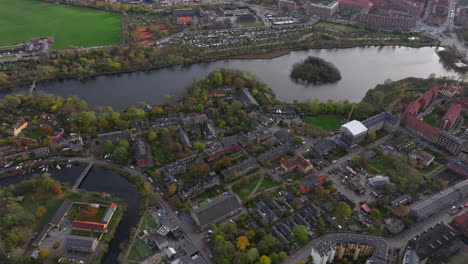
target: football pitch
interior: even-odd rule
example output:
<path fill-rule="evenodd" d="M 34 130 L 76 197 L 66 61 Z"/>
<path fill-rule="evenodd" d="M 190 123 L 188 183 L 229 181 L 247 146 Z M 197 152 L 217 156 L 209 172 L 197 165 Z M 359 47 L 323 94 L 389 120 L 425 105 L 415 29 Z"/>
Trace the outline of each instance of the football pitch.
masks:
<path fill-rule="evenodd" d="M 38 0 L 0 0 L 0 46 L 10 45 L 28 40 L 32 38 L 54 37 L 53 49 L 66 49 L 76 47 L 85 47 L 116 44 L 121 44 L 121 34 L 122 18 L 120 14 L 63 5 L 42 2 Z"/>

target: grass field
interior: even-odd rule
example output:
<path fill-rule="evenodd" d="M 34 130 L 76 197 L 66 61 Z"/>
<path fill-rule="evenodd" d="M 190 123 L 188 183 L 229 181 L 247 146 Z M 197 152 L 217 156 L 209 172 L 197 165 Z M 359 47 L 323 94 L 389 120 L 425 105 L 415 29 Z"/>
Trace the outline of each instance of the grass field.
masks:
<path fill-rule="evenodd" d="M 264 179 L 256 193 L 258 193 L 264 190 L 272 188 L 277 186 L 281 183 L 274 180 L 269 176 L 265 176 Z"/>
<path fill-rule="evenodd" d="M 157 223 L 155 221 L 153 217 L 149 212 L 148 214 L 146 214 L 144 221 L 146 222 L 144 222 L 145 224 L 144 225 L 149 228 L 155 228 L 157 227 Z"/>
<path fill-rule="evenodd" d="M 369 163 L 373 168 L 377 169 L 379 173 L 385 173 L 386 171 L 394 168 L 391 160 L 385 157 L 380 157 L 380 158 L 373 160 Z"/>
<path fill-rule="evenodd" d="M 335 130 L 340 128 L 342 121 L 343 117 L 331 115 L 324 115 L 326 116 L 306 117 L 304 120 L 305 123 L 323 128 L 329 131 Z"/>
<path fill-rule="evenodd" d="M 54 37 L 55 41 L 52 48 L 57 49 L 64 49 L 71 48 L 75 46 L 84 47 L 115 44 L 121 43 L 121 23 L 122 19 L 119 14 L 68 6 L 45 3 L 38 0 L 0 0 L 0 46 L 9 45 L 25 41 L 32 38 L 45 37 Z"/>
<path fill-rule="evenodd" d="M 147 257 L 151 254 L 151 250 L 147 244 L 143 242 L 136 245 L 136 249 L 140 257 L 143 259 Z"/>
<path fill-rule="evenodd" d="M 425 175 L 425 178 L 428 179 L 433 179 L 433 178 L 447 169 L 444 165 L 441 164 L 434 169 Z"/>
<path fill-rule="evenodd" d="M 259 27 L 264 26 L 264 23 L 262 22 L 256 22 L 252 23 L 247 23 L 243 24 L 243 27 Z"/>
<path fill-rule="evenodd" d="M 427 116 L 422 120 L 426 123 L 430 125 L 435 127 L 439 127 L 442 117 L 435 113 L 431 113 L 431 114 Z"/>
<path fill-rule="evenodd" d="M 247 185 L 243 186 L 240 181 L 234 185 L 232 187 L 233 191 L 237 194 L 243 199 L 249 195 L 253 190 L 258 183 L 260 179 L 260 177 L 259 175 L 255 175 L 250 177 L 249 176 L 249 181 Z"/>

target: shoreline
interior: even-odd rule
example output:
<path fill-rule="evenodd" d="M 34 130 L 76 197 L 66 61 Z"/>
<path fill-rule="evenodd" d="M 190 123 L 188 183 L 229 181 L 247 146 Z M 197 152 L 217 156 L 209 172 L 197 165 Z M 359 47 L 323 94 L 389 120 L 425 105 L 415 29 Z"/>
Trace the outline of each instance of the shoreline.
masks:
<path fill-rule="evenodd" d="M 325 50 L 340 49 L 365 48 L 376 47 L 405 47 L 412 48 L 435 47 L 441 47 L 440 45 L 420 44 L 409 45 L 399 44 L 395 44 L 352 44 L 348 45 L 344 44 L 339 44 L 329 47 L 308 47 L 284 49 L 274 50 L 263 54 L 257 53 L 247 53 L 238 55 L 202 60 L 188 64 L 178 64 L 167 66 L 156 66 L 143 69 L 127 70 L 115 72 L 105 72 L 87 76 L 81 77 L 50 78 L 36 80 L 40 82 L 46 81 L 79 80 L 83 80 L 95 78 L 101 76 L 124 74 L 140 72 L 145 72 L 154 71 L 174 67 L 189 67 L 193 65 L 206 63 L 210 63 L 225 60 L 243 60 L 254 59 L 252 60 L 261 59 L 273 59 L 287 55 L 295 51 L 300 51 L 317 50 L 321 49 Z M 7 84 L 4 86 L 0 86 L 0 91 L 11 89 L 31 84 L 33 81 Z M 6 92 L 5 96 L 9 94 Z"/>

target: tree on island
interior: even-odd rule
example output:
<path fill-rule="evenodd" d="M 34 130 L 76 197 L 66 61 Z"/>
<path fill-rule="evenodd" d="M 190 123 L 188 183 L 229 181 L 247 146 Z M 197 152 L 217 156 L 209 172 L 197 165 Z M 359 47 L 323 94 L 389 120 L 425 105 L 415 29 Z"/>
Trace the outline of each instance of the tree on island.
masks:
<path fill-rule="evenodd" d="M 303 82 L 315 84 L 324 83 L 335 82 L 341 80 L 341 74 L 339 70 L 332 64 L 322 59 L 317 57 L 309 56 L 304 61 L 294 64 L 291 71 L 290 77 L 297 82 L 301 81 Z"/>

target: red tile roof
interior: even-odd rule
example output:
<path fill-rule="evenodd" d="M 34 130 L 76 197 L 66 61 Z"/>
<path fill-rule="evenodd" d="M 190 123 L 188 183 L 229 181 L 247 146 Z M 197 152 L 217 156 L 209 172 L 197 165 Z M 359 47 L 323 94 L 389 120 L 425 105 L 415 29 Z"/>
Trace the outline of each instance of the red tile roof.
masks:
<path fill-rule="evenodd" d="M 433 142 L 435 142 L 440 134 L 441 130 L 426 123 L 422 121 L 411 115 L 407 115 L 405 122 L 406 127 L 415 131 L 416 132 L 421 134 Z"/>
<path fill-rule="evenodd" d="M 367 213 L 369 213 L 373 210 L 366 204 L 363 204 L 361 207 L 362 210 Z"/>
<path fill-rule="evenodd" d="M 298 166 L 302 167 L 304 169 L 309 168 L 307 167 L 312 166 L 312 164 L 300 154 L 298 154 L 293 157 L 289 159 L 280 162 L 284 165 L 284 166 L 288 168 L 288 169 L 291 168 Z"/>
<path fill-rule="evenodd" d="M 462 106 L 459 104 L 453 104 L 446 112 L 442 120 L 447 120 L 452 124 L 459 116 L 462 109 Z"/>
<path fill-rule="evenodd" d="M 468 212 L 466 212 L 462 215 L 454 217 L 451 223 L 451 227 L 452 226 L 459 231 L 466 237 L 468 237 Z"/>
<path fill-rule="evenodd" d="M 109 209 L 110 208 L 115 210 L 117 207 L 118 206 L 114 203 L 112 203 L 109 205 Z"/>
<path fill-rule="evenodd" d="M 358 1 L 352 0 L 339 0 L 340 4 L 341 2 L 344 3 L 349 4 L 362 6 L 365 7 L 371 7 L 373 5 L 372 2 L 369 1 L 365 2 Z"/>
<path fill-rule="evenodd" d="M 177 22 L 183 24 L 190 22 L 194 21 L 193 20 L 193 17 L 187 16 L 183 17 L 179 17 L 177 18 Z"/>
<path fill-rule="evenodd" d="M 407 114 L 416 115 L 416 114 L 419 110 L 421 106 L 421 105 L 418 101 L 414 101 L 410 103 L 409 103 L 405 110 L 405 115 Z"/>
<path fill-rule="evenodd" d="M 107 224 L 103 223 L 80 221 L 76 220 L 72 222 L 72 228 L 80 229 L 84 229 L 88 230 L 93 231 L 105 232 L 106 230 Z"/>

